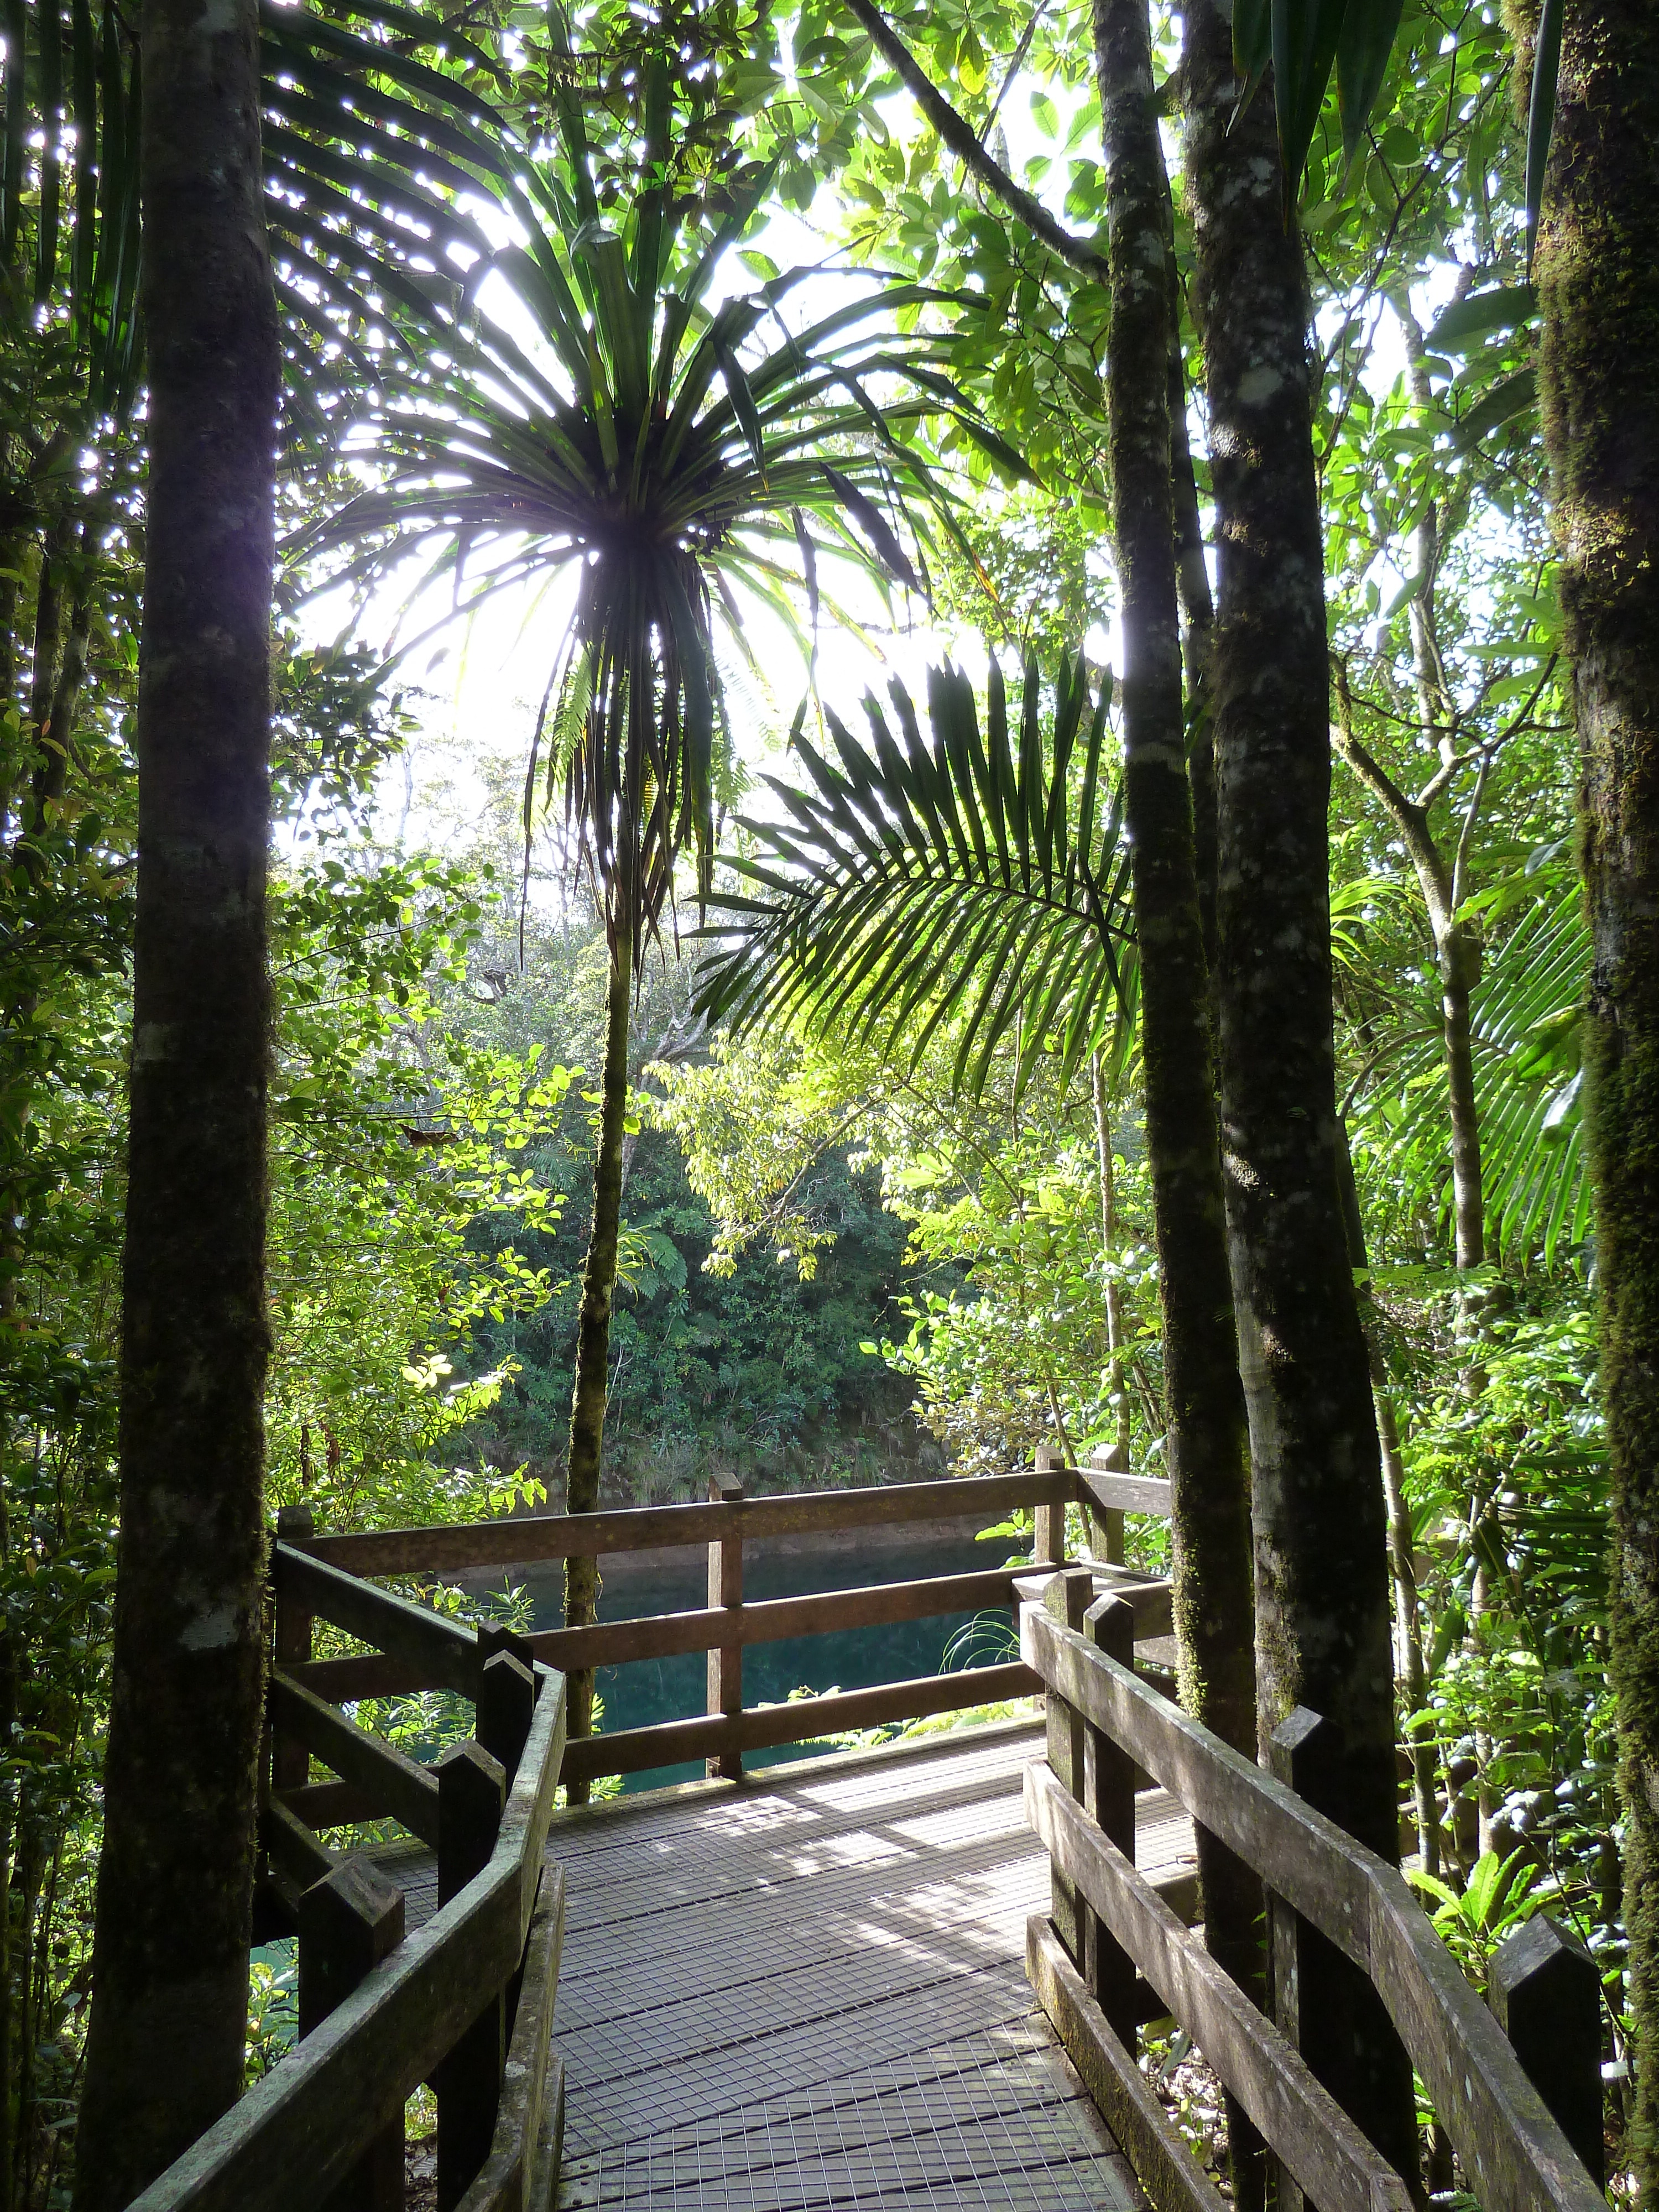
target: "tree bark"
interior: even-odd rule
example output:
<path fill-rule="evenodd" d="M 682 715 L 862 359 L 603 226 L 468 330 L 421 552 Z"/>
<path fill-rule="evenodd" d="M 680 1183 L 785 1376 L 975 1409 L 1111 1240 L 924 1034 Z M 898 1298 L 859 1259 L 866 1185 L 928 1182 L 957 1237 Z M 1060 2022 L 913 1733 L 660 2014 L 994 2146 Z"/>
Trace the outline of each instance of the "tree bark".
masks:
<path fill-rule="evenodd" d="M 1625 1893 L 1636 2075 L 1631 2139 L 1642 2203 L 1659 2202 L 1659 46 L 1651 0 L 1570 0 L 1565 13 L 1553 142 L 1535 265 L 1542 312 L 1541 393 L 1562 561 L 1561 592 L 1582 754 L 1581 848 L 1594 957 L 1584 1030 L 1590 1156 L 1595 1189 L 1601 1359 L 1613 1513 L 1613 1674 L 1618 1698 L 1626 1828 Z"/>
<path fill-rule="evenodd" d="M 145 100 L 140 158 L 150 459 L 137 730 L 139 810 L 131 1123 L 122 1340 L 120 1534 L 92 2011 L 77 2151 L 76 2212 L 116 2212 L 234 2100 L 242 2087 L 263 1650 L 262 1400 L 269 1340 L 264 1271 L 268 1004 L 265 907 L 274 463 L 280 368 L 262 191 L 256 10 L 251 1 L 146 0 L 142 27 Z"/>
<path fill-rule="evenodd" d="M 1385 1515 L 1370 1375 L 1339 1204 L 1328 895 L 1329 705 L 1322 533 L 1312 440 L 1308 299 L 1299 236 L 1287 226 L 1270 87 L 1240 117 L 1230 28 L 1212 0 L 1193 0 L 1186 16 L 1188 200 L 1195 235 L 1198 319 L 1205 347 L 1219 568 L 1211 664 L 1218 814 L 1218 981 L 1228 1243 L 1254 1468 L 1258 1724 L 1262 1743 L 1298 1704 L 1335 1723 L 1341 1750 L 1324 1788 L 1322 1809 L 1391 1862 L 1397 1856 L 1394 1713 Z M 1408 2178 L 1418 2166 L 1410 2067 L 1365 1979 L 1350 1968 L 1331 1980 L 1334 2034 L 1321 2034 L 1308 2055 L 1344 2105 Z"/>
<path fill-rule="evenodd" d="M 568 1449 L 566 1510 L 574 1513 L 597 1510 L 608 1388 L 608 1346 L 618 1253 L 629 1076 L 629 1019 L 633 993 L 633 940 L 623 925 L 611 925 L 599 1137 L 595 1158 L 593 1206 L 578 1321 L 574 1387 Z M 566 1560 L 564 1625 L 584 1626 L 596 1620 L 599 1582 L 597 1561 L 590 1556 Z M 591 1669 L 571 1672 L 567 1685 L 569 1734 L 573 1738 L 592 1735 L 594 1677 Z M 569 1802 L 587 1802 L 586 1783 L 568 1784 Z"/>
<path fill-rule="evenodd" d="M 1095 0 L 1093 18 L 1106 166 L 1112 301 L 1107 375 L 1115 536 L 1124 641 L 1124 799 L 1139 955 L 1146 1116 L 1161 1288 L 1172 1517 L 1174 1604 L 1184 1707 L 1240 1750 L 1251 1750 L 1255 1732 L 1250 1518 L 1245 1416 L 1232 1315 L 1205 959 L 1186 751 L 1171 462 L 1169 191 L 1158 131 L 1146 0 Z M 1261 1995 L 1261 1885 L 1240 1861 L 1201 1834 L 1200 1848 L 1207 1946 L 1242 1986 Z M 1229 2106 L 1235 2189 L 1240 2204 L 1260 2203 L 1263 2179 L 1259 2146 L 1242 2112 Z"/>

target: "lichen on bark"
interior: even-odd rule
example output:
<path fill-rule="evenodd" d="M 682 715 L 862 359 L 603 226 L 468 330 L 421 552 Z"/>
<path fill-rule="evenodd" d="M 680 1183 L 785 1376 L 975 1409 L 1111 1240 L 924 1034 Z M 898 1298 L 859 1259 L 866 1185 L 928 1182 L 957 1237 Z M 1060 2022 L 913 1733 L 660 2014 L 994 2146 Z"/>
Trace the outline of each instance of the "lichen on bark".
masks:
<path fill-rule="evenodd" d="M 1565 10 L 1554 131 L 1535 262 L 1542 321 L 1540 390 L 1561 558 L 1560 592 L 1581 753 L 1581 854 L 1594 955 L 1584 1029 L 1589 1152 L 1595 1189 L 1601 1367 L 1613 1505 L 1613 1672 L 1618 1705 L 1626 1826 L 1625 1899 L 1635 2069 L 1631 2146 L 1642 2203 L 1659 2202 L 1659 21 L 1650 0 L 1571 0 Z"/>
<path fill-rule="evenodd" d="M 1263 1739 L 1298 1705 L 1334 1723 L 1342 1750 L 1324 1787 L 1324 1809 L 1385 1857 L 1398 1855 L 1394 1713 L 1384 1503 L 1370 1378 L 1339 1203 L 1328 901 L 1329 706 L 1322 542 L 1311 428 L 1310 309 L 1299 234 L 1287 224 L 1270 85 L 1240 113 L 1230 27 L 1212 0 L 1192 0 L 1185 16 L 1188 204 L 1194 233 L 1197 319 L 1204 347 L 1218 545 L 1218 600 L 1210 664 L 1218 802 L 1218 996 L 1228 1241 L 1253 1462 L 1259 1729 Z M 1334 1971 L 1323 1996 L 1330 2032 L 1316 2033 L 1310 2060 L 1378 2145 L 1409 2176 L 1418 2159 L 1409 2064 L 1367 1984 L 1351 1971 Z"/>

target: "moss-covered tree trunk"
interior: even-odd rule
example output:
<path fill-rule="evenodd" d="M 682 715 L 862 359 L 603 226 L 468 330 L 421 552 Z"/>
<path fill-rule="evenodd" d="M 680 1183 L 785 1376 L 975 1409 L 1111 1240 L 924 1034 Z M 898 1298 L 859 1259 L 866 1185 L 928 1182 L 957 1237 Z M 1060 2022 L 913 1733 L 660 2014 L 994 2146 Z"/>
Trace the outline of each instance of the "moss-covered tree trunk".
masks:
<path fill-rule="evenodd" d="M 1095 0 L 1094 25 L 1107 174 L 1112 309 L 1107 364 L 1115 538 L 1124 640 L 1123 715 L 1125 798 L 1141 979 L 1146 1119 L 1160 1275 L 1173 1532 L 1175 1612 L 1186 1709 L 1240 1749 L 1252 1750 L 1255 1730 L 1249 1474 L 1245 1410 L 1237 1368 L 1211 1048 L 1208 980 L 1200 917 L 1186 749 L 1171 459 L 1169 191 L 1158 131 L 1146 0 Z M 1200 1843 L 1206 1936 L 1211 1950 L 1243 1985 L 1261 1990 L 1261 1886 L 1242 1863 L 1206 1836 Z M 1242 2114 L 1233 2114 L 1235 2183 L 1243 2203 L 1260 2203 L 1260 2178 Z"/>
<path fill-rule="evenodd" d="M 1239 117 L 1230 27 L 1212 0 L 1193 0 L 1186 16 L 1188 204 L 1195 235 L 1198 318 L 1205 349 L 1218 556 L 1218 602 L 1210 665 L 1218 794 L 1218 991 L 1229 1250 L 1253 1461 L 1259 1726 L 1263 1741 L 1298 1704 L 1333 1721 L 1342 1747 L 1323 1791 L 1325 1810 L 1388 1859 L 1397 1856 L 1394 1709 L 1384 1502 L 1368 1364 L 1339 1204 L 1328 896 L 1329 712 L 1322 533 L 1312 440 L 1308 299 L 1299 236 L 1286 223 L 1270 86 Z M 1416 2140 L 1409 2065 L 1364 1979 L 1334 1957 L 1312 2061 L 1376 2142 L 1408 2176 L 1416 2173 Z"/>
<path fill-rule="evenodd" d="M 235 2100 L 242 2087 L 262 1668 L 262 1404 L 268 1337 L 264 1267 L 268 1000 L 265 949 L 270 621 L 279 356 L 261 182 L 257 17 L 252 0 L 146 0 L 143 18 L 143 314 L 149 373 L 146 565 L 137 719 L 139 805 L 131 1126 L 122 1334 L 120 1538 L 92 2009 L 77 2154 L 77 2212 L 116 2212 Z"/>
<path fill-rule="evenodd" d="M 566 1510 L 573 1514 L 597 1510 L 607 1396 L 609 1337 L 617 1265 L 629 1076 L 629 1021 L 633 994 L 633 939 L 624 926 L 613 926 L 611 936 L 606 1030 L 599 1139 L 595 1155 L 593 1206 L 578 1319 L 574 1382 L 567 1462 Z M 588 1626 L 597 1619 L 599 1578 L 595 1558 L 571 1557 L 566 1561 L 564 1620 L 568 1626 Z M 568 1677 L 568 1725 L 572 1738 L 592 1734 L 594 1674 L 583 1668 Z M 570 1802 L 587 1802 L 586 1784 L 568 1784 Z"/>
<path fill-rule="evenodd" d="M 1644 2204 L 1659 2203 L 1659 22 L 1650 0 L 1568 0 L 1564 21 L 1554 138 L 1536 263 L 1543 325 L 1541 385 L 1582 762 L 1582 854 L 1594 955 L 1585 1032 L 1591 1164 L 1595 1188 L 1602 1366 L 1614 1520 L 1613 1640 L 1626 1821 L 1625 1890 L 1636 2069 L 1632 2144 Z"/>

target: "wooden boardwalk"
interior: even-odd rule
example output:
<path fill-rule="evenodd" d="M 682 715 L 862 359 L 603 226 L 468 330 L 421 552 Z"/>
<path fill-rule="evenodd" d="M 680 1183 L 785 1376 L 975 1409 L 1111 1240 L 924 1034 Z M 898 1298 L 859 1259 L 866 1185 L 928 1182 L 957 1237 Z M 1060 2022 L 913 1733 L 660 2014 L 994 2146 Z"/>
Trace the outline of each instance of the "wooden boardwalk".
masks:
<path fill-rule="evenodd" d="M 1024 1820 L 1020 1776 L 1043 1746 L 1040 1724 L 958 1730 L 926 1743 L 777 1767 L 744 1783 L 695 1784 L 556 1816 L 548 1848 L 565 1870 L 568 1911 L 553 2045 L 566 2070 L 562 2208 L 659 2208 L 659 2212 L 921 2212 L 921 2208 L 1002 2207 L 1025 2212 L 1127 2212 L 1145 2203 L 1136 2182 L 1036 2005 L 1023 1968 L 1026 1916 L 1048 1904 L 1048 1859 Z M 1191 1865 L 1187 1818 L 1160 1792 L 1140 1800 L 1139 1865 L 1154 1881 Z M 412 1858 L 393 1866 L 416 1919 L 430 1908 Z"/>

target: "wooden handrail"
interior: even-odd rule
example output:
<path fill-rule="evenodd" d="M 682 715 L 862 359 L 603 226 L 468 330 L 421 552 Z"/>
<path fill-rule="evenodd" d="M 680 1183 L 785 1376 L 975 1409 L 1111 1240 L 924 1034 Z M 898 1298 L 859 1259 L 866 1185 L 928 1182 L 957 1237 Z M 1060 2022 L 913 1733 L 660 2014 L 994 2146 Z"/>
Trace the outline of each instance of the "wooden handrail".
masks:
<path fill-rule="evenodd" d="M 475 1693 L 480 1659 L 477 1641 L 471 1630 L 362 1579 L 358 1574 L 279 1540 L 272 1546 L 271 1574 L 278 1593 L 392 1657 L 422 1667 L 432 1682 L 470 1697 Z"/>
<path fill-rule="evenodd" d="M 1078 1486 L 1078 1502 L 1105 1512 L 1133 1512 L 1158 1518 L 1172 1517 L 1172 1487 L 1167 1480 L 1092 1468 L 1071 1469 Z"/>
<path fill-rule="evenodd" d="M 438 1847 L 439 1790 L 430 1772 L 378 1735 L 350 1720 L 329 1702 L 277 1669 L 271 1674 L 269 1692 L 273 1724 L 297 1739 L 345 1780 L 380 1798 L 392 1818 L 434 1850 Z"/>
<path fill-rule="evenodd" d="M 488 1864 L 453 1899 L 393 1952 L 291 2052 L 137 2199 L 129 2212 L 282 2212 L 325 2197 L 520 1967 L 540 1888 L 550 1911 L 562 1910 L 562 1875 L 542 1863 L 565 1741 L 565 1690 L 562 1677 L 545 1670 L 532 1727 Z"/>
<path fill-rule="evenodd" d="M 1036 1693 L 1042 1684 L 1022 1663 L 1007 1663 L 746 1709 L 732 1716 L 712 1715 L 572 1741 L 567 1747 L 563 1779 L 589 1780 L 755 1749 L 774 1748 L 819 1737 Z"/>
<path fill-rule="evenodd" d="M 739 1532 L 747 1539 L 827 1533 L 944 1518 L 994 1517 L 1010 1510 L 1074 1503 L 1079 1494 L 1075 1470 L 1058 1470 L 757 1498 L 738 1504 L 693 1504 L 568 1515 L 507 1517 L 482 1524 L 446 1525 L 315 1536 L 282 1547 L 356 1576 L 454 1573 L 480 1567 L 701 1544 Z"/>
<path fill-rule="evenodd" d="M 643 1616 L 585 1627 L 533 1632 L 526 1638 L 538 1661 L 566 1671 L 702 1651 L 729 1644 L 750 1645 L 807 1635 L 920 1620 L 949 1613 L 1011 1607 L 1019 1569 L 997 1569 L 681 1612 Z M 434 1686 L 419 1663 L 401 1662 L 377 1654 L 304 1662 L 289 1670 L 293 1680 L 322 1698 L 339 1701 Z M 1147 1634 L 1169 1632 L 1150 1616 Z"/>
<path fill-rule="evenodd" d="M 1212 1832 L 1370 1976 L 1413 2059 L 1486 2212 L 1605 2212 L 1605 2201 L 1548 2111 L 1482 2000 L 1455 1962 L 1400 1873 L 1060 1621 L 1029 1605 L 1021 1614 L 1021 1654 L 1049 1689 L 1108 1735 L 1185 1805 L 1196 1824 Z"/>

